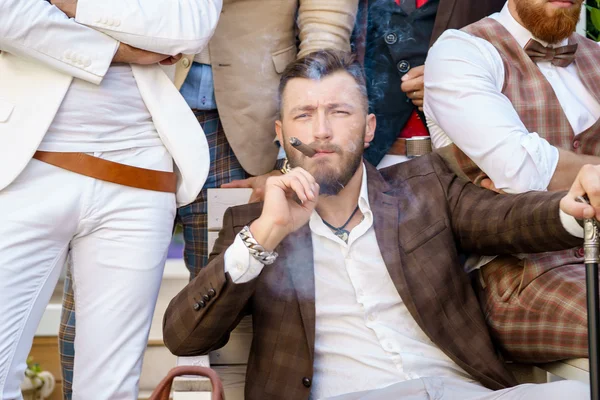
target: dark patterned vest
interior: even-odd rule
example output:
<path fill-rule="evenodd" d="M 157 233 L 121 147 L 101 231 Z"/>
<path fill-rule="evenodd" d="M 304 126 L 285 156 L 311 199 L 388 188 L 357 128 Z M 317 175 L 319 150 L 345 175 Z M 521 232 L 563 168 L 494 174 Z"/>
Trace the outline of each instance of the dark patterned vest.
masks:
<path fill-rule="evenodd" d="M 377 116 L 377 127 L 375 137 L 371 145 L 365 152 L 365 157 L 372 165 L 377 165 L 390 148 L 407 122 L 415 107 L 408 97 L 400 89 L 402 77 L 413 67 L 423 65 L 427 54 L 438 8 L 439 0 L 431 0 L 408 15 L 392 0 L 369 0 L 368 11 L 365 59 L 364 63 L 370 102 L 370 111 Z"/>

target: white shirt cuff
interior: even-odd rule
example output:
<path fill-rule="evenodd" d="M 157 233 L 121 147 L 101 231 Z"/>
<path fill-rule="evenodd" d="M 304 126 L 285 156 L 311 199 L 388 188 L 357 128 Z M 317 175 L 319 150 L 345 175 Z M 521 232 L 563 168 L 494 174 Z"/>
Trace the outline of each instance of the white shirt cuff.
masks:
<path fill-rule="evenodd" d="M 561 210 L 559 210 L 560 218 L 562 224 L 566 231 L 572 235 L 576 237 L 583 238 L 584 236 L 584 231 L 583 226 L 582 228 L 574 217 L 567 214 Z"/>
<path fill-rule="evenodd" d="M 540 191 L 545 191 L 550 183 L 557 166 L 559 159 L 559 153 L 557 148 L 551 145 L 548 141 L 541 137 L 536 132 L 532 132 L 521 137 L 520 143 L 525 149 L 533 162 L 531 166 L 537 170 L 537 174 L 529 174 L 530 180 L 528 187 L 524 187 L 522 192 L 531 190 Z M 531 170 L 530 165 L 525 165 L 524 170 Z M 518 175 L 528 175 L 519 173 Z"/>
<path fill-rule="evenodd" d="M 233 243 L 226 251 L 224 257 L 224 267 L 225 273 L 229 273 L 231 278 L 234 283 L 239 284 L 248 282 L 259 276 L 264 266 L 264 265 L 253 257 L 250 253 L 239 235 L 237 235 Z"/>

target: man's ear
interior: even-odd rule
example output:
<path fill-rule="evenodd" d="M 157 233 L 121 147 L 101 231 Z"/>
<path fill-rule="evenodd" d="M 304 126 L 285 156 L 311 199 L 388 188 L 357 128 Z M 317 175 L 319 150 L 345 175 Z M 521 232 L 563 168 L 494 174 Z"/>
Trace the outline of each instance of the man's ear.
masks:
<path fill-rule="evenodd" d="M 282 123 L 280 120 L 276 120 L 275 123 L 275 129 L 277 138 L 280 144 L 283 145 L 282 130 Z"/>
<path fill-rule="evenodd" d="M 368 114 L 366 122 L 365 143 L 370 143 L 374 138 L 376 127 L 376 116 L 373 114 Z"/>

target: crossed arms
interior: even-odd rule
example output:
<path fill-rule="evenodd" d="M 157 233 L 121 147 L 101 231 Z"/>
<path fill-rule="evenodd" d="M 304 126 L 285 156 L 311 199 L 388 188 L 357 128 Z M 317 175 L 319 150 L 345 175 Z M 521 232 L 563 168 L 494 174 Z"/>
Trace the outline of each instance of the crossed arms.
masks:
<path fill-rule="evenodd" d="M 69 13 L 73 13 L 73 7 L 69 7 L 68 1 L 76 3 L 75 19 L 71 19 L 60 9 L 43 0 L 1 0 L 0 5 L 0 50 L 21 57 L 31 59 L 80 79 L 99 84 L 111 63 L 121 42 L 134 48 L 171 56 L 183 53 L 197 53 L 201 51 L 214 32 L 221 10 L 222 0 L 174 0 L 170 1 L 154 0 L 137 1 L 133 0 L 61 0 L 61 6 Z"/>

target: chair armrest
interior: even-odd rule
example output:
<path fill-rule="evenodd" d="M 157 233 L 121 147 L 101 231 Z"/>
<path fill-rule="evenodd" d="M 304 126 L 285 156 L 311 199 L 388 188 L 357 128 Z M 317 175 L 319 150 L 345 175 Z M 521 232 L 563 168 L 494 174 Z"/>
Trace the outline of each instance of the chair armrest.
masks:
<path fill-rule="evenodd" d="M 182 376 L 174 379 L 172 388 L 174 393 L 177 392 L 212 392 L 212 386 L 210 381 L 207 377 L 191 376 Z M 203 356 L 189 357 L 177 357 L 177 365 L 188 365 L 210 367 L 210 363 L 208 354 Z"/>

